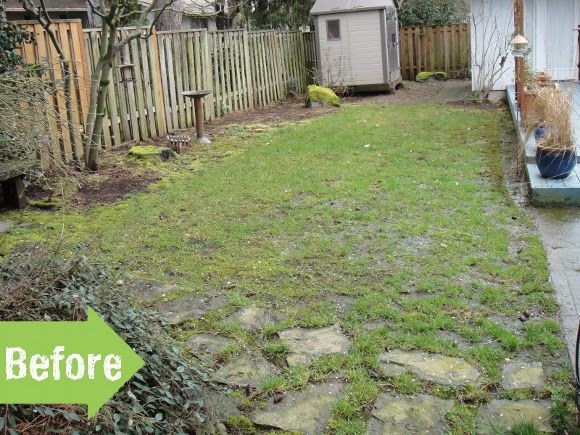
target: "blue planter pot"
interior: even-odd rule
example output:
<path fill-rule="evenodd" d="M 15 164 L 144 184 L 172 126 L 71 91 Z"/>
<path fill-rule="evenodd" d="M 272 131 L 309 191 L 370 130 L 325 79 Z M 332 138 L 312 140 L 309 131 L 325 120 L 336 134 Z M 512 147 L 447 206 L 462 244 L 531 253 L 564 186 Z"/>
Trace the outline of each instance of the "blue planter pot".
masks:
<path fill-rule="evenodd" d="M 542 126 L 538 127 L 537 127 L 534 132 L 534 135 L 536 142 L 543 138 L 545 136 L 546 132 L 546 128 Z"/>
<path fill-rule="evenodd" d="M 538 148 L 536 152 L 536 162 L 542 177 L 550 179 L 563 179 L 569 176 L 576 166 L 577 158 L 575 151 L 557 152 L 540 148 Z"/>

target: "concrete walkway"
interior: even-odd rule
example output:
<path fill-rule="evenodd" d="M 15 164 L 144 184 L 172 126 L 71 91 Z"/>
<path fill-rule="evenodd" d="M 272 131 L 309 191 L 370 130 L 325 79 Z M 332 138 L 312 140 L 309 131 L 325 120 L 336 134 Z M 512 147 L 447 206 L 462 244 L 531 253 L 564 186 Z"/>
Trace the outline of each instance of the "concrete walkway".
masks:
<path fill-rule="evenodd" d="M 560 307 L 561 322 L 572 362 L 575 362 L 575 353 L 576 337 L 580 316 L 580 209 L 535 209 L 534 213 L 542 241 L 546 249 L 552 281 L 555 288 L 555 295 Z"/>

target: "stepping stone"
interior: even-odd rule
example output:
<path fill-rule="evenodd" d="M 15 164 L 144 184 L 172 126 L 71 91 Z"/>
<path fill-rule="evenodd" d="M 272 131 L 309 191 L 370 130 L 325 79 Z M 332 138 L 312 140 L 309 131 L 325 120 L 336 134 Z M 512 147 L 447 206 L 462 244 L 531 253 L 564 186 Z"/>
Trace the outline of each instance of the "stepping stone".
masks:
<path fill-rule="evenodd" d="M 258 354 L 248 354 L 234 360 L 223 366 L 214 373 L 212 377 L 215 381 L 224 384 L 242 387 L 249 385 L 253 387 L 259 387 L 262 381 L 279 373 L 279 368 L 265 359 L 265 358 Z"/>
<path fill-rule="evenodd" d="M 207 360 L 211 360 L 216 351 L 224 347 L 233 342 L 232 339 L 216 335 L 208 334 L 194 334 L 187 339 L 186 344 L 191 350 L 194 355 L 201 359 Z"/>
<path fill-rule="evenodd" d="M 210 311 L 215 311 L 220 309 L 227 304 L 227 299 L 219 294 L 202 295 L 194 294 L 190 294 L 181 298 L 168 302 L 163 302 L 156 305 L 157 310 L 168 320 L 169 324 L 174 325 L 187 320 L 194 319 L 198 319 L 206 313 Z"/>
<path fill-rule="evenodd" d="M 397 396 L 388 392 L 378 397 L 372 410 L 372 416 L 367 428 L 367 434 L 371 435 L 382 434 L 443 434 L 448 433 L 446 415 L 453 406 L 453 401 L 440 399 L 432 396 L 421 394 L 409 398 Z"/>
<path fill-rule="evenodd" d="M 274 324 L 284 319 L 280 314 L 256 307 L 252 306 L 250 307 L 246 307 L 235 313 L 227 318 L 226 321 L 238 324 L 244 329 L 252 331 L 258 331 L 268 324 Z"/>
<path fill-rule="evenodd" d="M 6 233 L 7 232 L 12 228 L 14 227 L 14 223 L 9 221 L 0 221 L 0 234 Z"/>
<path fill-rule="evenodd" d="M 307 365 L 319 356 L 331 354 L 346 354 L 349 348 L 350 344 L 349 340 L 343 334 L 339 326 L 335 325 L 330 327 L 315 329 L 308 329 L 298 328 L 286 330 L 279 333 L 280 340 L 287 345 L 289 351 L 286 359 L 289 366 L 293 366 L 298 364 Z"/>
<path fill-rule="evenodd" d="M 507 363 L 503 370 L 502 377 L 502 387 L 507 390 L 530 388 L 542 389 L 544 386 L 544 377 L 543 366 L 541 362 L 530 363 L 516 362 Z"/>
<path fill-rule="evenodd" d="M 257 410 L 250 417 L 251 421 L 257 425 L 289 431 L 293 431 L 310 435 L 320 434 L 324 432 L 331 415 L 332 408 L 341 396 L 344 389 L 344 384 L 327 384 L 309 385 L 304 391 L 288 393 L 280 403 L 270 404 L 266 410 Z"/>
<path fill-rule="evenodd" d="M 490 435 L 499 433 L 498 430 L 510 431 L 517 424 L 533 422 L 536 428 L 542 432 L 554 432 L 550 426 L 550 419 L 551 415 L 550 406 L 550 402 L 544 401 L 533 401 L 529 400 L 521 401 L 499 400 L 493 400 L 480 408 L 478 419 L 478 434 Z"/>
<path fill-rule="evenodd" d="M 137 279 L 130 282 L 127 287 L 130 293 L 134 294 L 140 300 L 149 302 L 161 297 L 163 297 L 179 289 L 179 287 L 162 283 L 154 280 Z"/>
<path fill-rule="evenodd" d="M 478 369 L 473 365 L 461 358 L 456 358 L 438 354 L 431 354 L 418 351 L 406 351 L 394 350 L 380 355 L 379 356 L 382 374 L 386 376 L 396 376 L 407 372 L 411 372 L 420 378 L 427 381 L 448 385 L 462 386 L 463 385 L 478 385 L 482 384 L 484 380 Z"/>

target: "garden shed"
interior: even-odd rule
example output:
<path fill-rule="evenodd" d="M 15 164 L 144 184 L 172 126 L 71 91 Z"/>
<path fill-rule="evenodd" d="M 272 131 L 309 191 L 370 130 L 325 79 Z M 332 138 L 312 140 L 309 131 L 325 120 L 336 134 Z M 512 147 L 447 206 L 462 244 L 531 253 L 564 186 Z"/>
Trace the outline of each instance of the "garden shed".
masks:
<path fill-rule="evenodd" d="M 401 81 L 399 49 L 398 18 L 397 9 L 399 2 L 395 0 L 317 0 L 311 11 L 315 22 L 319 80 L 323 85 L 333 87 L 349 87 L 363 91 L 394 89 Z"/>

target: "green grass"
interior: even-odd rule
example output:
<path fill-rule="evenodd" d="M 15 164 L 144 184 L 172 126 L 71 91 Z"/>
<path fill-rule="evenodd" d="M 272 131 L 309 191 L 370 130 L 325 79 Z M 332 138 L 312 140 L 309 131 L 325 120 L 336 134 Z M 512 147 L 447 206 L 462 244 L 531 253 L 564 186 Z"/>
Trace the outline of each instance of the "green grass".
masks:
<path fill-rule="evenodd" d="M 346 108 L 336 114 L 306 123 L 249 135 L 229 134 L 210 146 L 198 148 L 173 163 L 160 163 L 165 178 L 146 193 L 136 195 L 115 204 L 83 210 L 44 212 L 31 210 L 8 217 L 46 225 L 15 229 L 6 237 L 7 248 L 22 240 L 56 240 L 64 227 L 64 246 L 138 276 L 180 285 L 179 294 L 220 291 L 231 299 L 226 309 L 183 324 L 175 333 L 186 338 L 190 331 L 219 333 L 239 339 L 236 346 L 221 350 L 220 358 L 227 361 L 246 349 L 260 351 L 280 365 L 287 350 L 276 341 L 275 332 L 288 327 L 318 327 L 339 324 L 354 338 L 349 355 L 322 358 L 310 367 L 294 367 L 263 383 L 264 394 L 297 389 L 337 373 L 348 383 L 346 396 L 336 405 L 330 425 L 335 433 L 363 433 L 373 401 L 381 391 L 393 390 L 405 394 L 431 392 L 435 387 L 407 377 L 376 379 L 376 355 L 388 348 L 419 349 L 462 357 L 479 366 L 491 383 L 499 384 L 505 359 L 531 353 L 550 369 L 551 361 L 566 359 L 556 320 L 556 306 L 552 298 L 544 252 L 529 217 L 511 201 L 502 181 L 500 137 L 511 123 L 506 112 L 460 109 L 438 104 L 413 104 L 384 107 L 367 105 Z M 224 319 L 238 307 L 256 304 L 283 313 L 288 320 L 252 335 Z M 448 418 L 453 433 L 468 433 L 473 429 L 478 400 L 464 404 L 465 391 L 446 390 L 439 393 L 457 401 Z M 559 380 L 559 411 L 566 410 L 569 391 Z M 536 314 L 527 324 L 511 327 L 523 309 Z M 459 347 L 440 332 L 452 332 L 462 339 Z M 230 423 L 241 432 L 251 430 L 242 419 Z M 510 243 L 518 240 L 522 248 L 510 253 Z M 235 287 L 226 289 L 227 281 L 235 282 Z M 487 396 L 478 390 L 476 398 Z"/>

